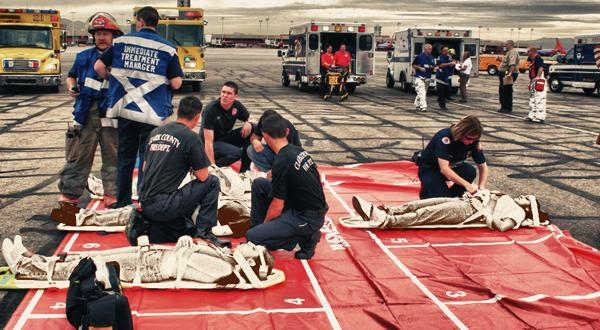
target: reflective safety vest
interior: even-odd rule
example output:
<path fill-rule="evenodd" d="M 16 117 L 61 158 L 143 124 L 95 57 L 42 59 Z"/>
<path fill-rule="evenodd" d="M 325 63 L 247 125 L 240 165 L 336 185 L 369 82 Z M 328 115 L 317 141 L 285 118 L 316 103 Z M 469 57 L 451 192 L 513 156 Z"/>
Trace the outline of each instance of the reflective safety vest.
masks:
<path fill-rule="evenodd" d="M 166 77 L 168 64 L 176 54 L 176 47 L 165 39 L 151 31 L 144 30 L 128 34 L 113 40 L 113 56 L 109 90 L 109 108 L 107 112 L 107 117 L 112 118 L 120 117 L 139 122 L 159 126 L 163 120 L 172 114 L 172 91 Z"/>
<path fill-rule="evenodd" d="M 97 102 L 100 117 L 105 117 L 106 111 L 108 107 L 108 101 L 106 97 L 108 92 L 108 81 L 103 80 L 94 70 L 94 65 L 101 54 L 96 48 L 90 48 L 77 54 L 74 64 L 74 69 L 77 76 L 77 84 L 80 90 L 80 94 L 75 101 L 73 115 L 75 121 L 80 124 L 84 125 L 90 110 L 94 102 Z"/>

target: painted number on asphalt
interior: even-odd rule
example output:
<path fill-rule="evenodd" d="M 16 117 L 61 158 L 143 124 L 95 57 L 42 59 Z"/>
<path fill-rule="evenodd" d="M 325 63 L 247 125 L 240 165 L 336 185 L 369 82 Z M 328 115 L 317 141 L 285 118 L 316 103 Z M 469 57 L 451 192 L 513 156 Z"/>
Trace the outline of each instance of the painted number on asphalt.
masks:
<path fill-rule="evenodd" d="M 284 302 L 291 304 L 298 305 L 302 305 L 305 300 L 306 299 L 299 298 L 295 298 L 293 299 L 285 299 Z"/>
<path fill-rule="evenodd" d="M 460 298 L 468 296 L 466 295 L 468 294 L 463 291 L 447 291 L 446 294 L 448 297 L 455 298 Z"/>

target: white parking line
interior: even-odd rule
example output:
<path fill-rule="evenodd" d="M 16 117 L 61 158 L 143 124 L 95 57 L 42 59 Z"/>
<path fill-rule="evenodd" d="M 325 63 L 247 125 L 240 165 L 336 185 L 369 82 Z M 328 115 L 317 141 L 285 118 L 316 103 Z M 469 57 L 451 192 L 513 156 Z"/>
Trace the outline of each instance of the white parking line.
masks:
<path fill-rule="evenodd" d="M 400 261 L 381 241 L 377 236 L 370 231 L 366 231 L 370 236 L 381 249 L 404 274 L 432 301 L 436 304 L 441 311 L 460 329 L 469 329 L 466 325 L 438 298 L 411 272 L 409 268 Z M 325 186 L 330 192 L 341 204 L 352 217 L 358 216 L 355 212 L 337 193 L 328 183 L 324 174 L 323 177 L 323 182 Z"/>
<path fill-rule="evenodd" d="M 154 317 L 177 316 L 211 315 L 228 315 L 232 314 L 237 315 L 247 315 L 259 313 L 273 314 L 278 313 L 290 314 L 291 313 L 320 313 L 325 312 L 325 308 L 294 308 L 272 309 L 255 308 L 251 310 L 231 310 L 209 311 L 197 311 L 175 312 L 147 312 L 141 313 L 134 310 L 130 313 L 139 317 Z M 66 318 L 66 314 L 31 314 L 30 319 L 61 319 Z"/>
<path fill-rule="evenodd" d="M 553 233 L 550 234 L 535 240 L 523 241 L 517 241 L 513 240 L 497 242 L 467 242 L 445 243 L 429 243 L 413 245 L 386 245 L 386 248 L 394 249 L 401 248 L 408 248 L 431 247 L 444 247 L 467 246 L 489 246 L 500 245 L 523 244 L 535 244 L 543 242 L 556 235 Z"/>
<path fill-rule="evenodd" d="M 341 327 L 332 309 L 332 308 L 324 294 L 310 266 L 306 260 L 300 260 L 307 274 L 315 292 L 326 313 L 329 320 L 334 330 L 341 330 Z"/>

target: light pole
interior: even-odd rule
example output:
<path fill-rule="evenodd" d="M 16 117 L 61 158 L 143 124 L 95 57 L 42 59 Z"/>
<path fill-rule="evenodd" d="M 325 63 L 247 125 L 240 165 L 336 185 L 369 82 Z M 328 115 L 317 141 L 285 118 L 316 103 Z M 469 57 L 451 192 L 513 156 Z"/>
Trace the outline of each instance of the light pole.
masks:
<path fill-rule="evenodd" d="M 75 44 L 75 27 L 74 14 L 77 12 L 72 11 L 70 12 L 72 19 L 72 44 Z"/>
<path fill-rule="evenodd" d="M 522 28 L 523 27 L 521 27 L 516 28 L 518 29 L 517 42 L 517 48 L 519 48 L 520 44 L 520 32 Z"/>
<path fill-rule="evenodd" d="M 510 31 L 510 38 L 512 41 L 513 37 L 513 34 L 514 28 L 511 28 Z"/>
<path fill-rule="evenodd" d="M 481 28 L 484 26 L 479 25 L 478 28 L 478 38 L 481 39 Z"/>
<path fill-rule="evenodd" d="M 265 40 L 267 41 L 269 37 L 269 22 L 270 18 L 268 16 L 266 19 L 265 17 L 266 25 L 266 36 Z"/>
<path fill-rule="evenodd" d="M 400 31 L 401 22 L 397 22 L 396 25 L 396 31 Z"/>
<path fill-rule="evenodd" d="M 534 30 L 534 28 L 530 28 L 530 43 L 533 39 L 532 38 L 532 34 Z"/>
<path fill-rule="evenodd" d="M 221 17 L 222 32 L 221 35 L 221 45 L 224 45 L 224 21 L 225 17 Z"/>
<path fill-rule="evenodd" d="M 262 24 L 263 20 L 261 19 L 259 19 L 259 34 L 262 35 Z"/>

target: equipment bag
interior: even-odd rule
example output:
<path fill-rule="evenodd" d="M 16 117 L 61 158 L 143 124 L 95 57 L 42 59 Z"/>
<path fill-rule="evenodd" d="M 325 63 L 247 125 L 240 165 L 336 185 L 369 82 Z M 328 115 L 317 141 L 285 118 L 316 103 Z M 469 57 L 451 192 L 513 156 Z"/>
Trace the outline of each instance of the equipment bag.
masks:
<path fill-rule="evenodd" d="M 116 330 L 128 330 L 133 328 L 131 313 L 128 300 L 126 296 L 122 295 L 119 278 L 119 272 L 118 265 L 114 264 L 102 264 L 106 269 L 106 273 L 110 284 L 110 288 L 106 288 L 102 280 L 97 279 L 97 269 L 96 264 L 92 258 L 84 258 L 79 263 L 69 278 L 70 283 L 67 294 L 66 303 L 66 310 L 67 318 L 70 324 L 77 328 L 84 329 L 91 327 L 111 327 Z"/>
<path fill-rule="evenodd" d="M 543 79 L 536 79 L 534 83 L 534 89 L 537 91 L 541 92 L 545 90 L 546 81 Z"/>

